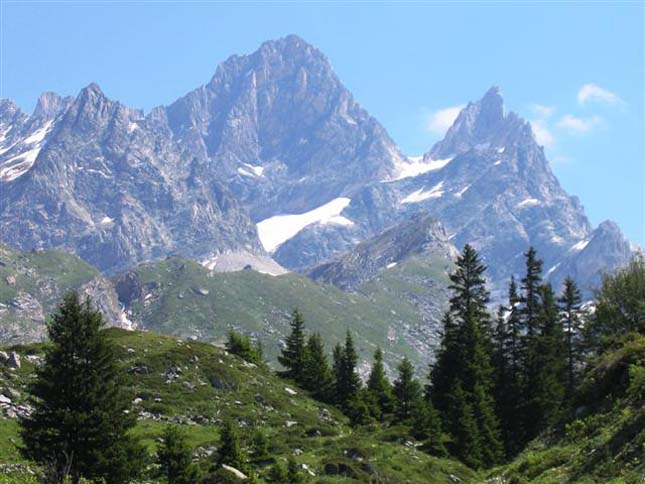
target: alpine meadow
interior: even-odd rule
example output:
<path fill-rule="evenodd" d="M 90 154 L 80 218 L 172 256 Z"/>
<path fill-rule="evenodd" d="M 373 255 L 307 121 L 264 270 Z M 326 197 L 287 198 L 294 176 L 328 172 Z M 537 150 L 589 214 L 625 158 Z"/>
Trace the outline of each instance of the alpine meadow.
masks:
<path fill-rule="evenodd" d="M 645 155 L 643 151 L 643 2 L 476 3 L 400 2 L 61 2 L 0 0 L 0 484 L 214 484 L 218 483 L 525 484 L 643 484 L 645 480 L 645 252 Z M 206 71 L 213 74 L 205 84 L 195 87 Z"/>

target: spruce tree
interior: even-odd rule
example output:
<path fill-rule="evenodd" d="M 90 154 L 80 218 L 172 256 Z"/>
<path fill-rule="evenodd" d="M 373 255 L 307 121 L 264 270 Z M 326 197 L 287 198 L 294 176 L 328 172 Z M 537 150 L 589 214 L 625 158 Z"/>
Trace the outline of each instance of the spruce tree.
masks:
<path fill-rule="evenodd" d="M 311 391 L 314 398 L 321 401 L 328 402 L 333 399 L 333 380 L 332 373 L 327 358 L 321 336 L 316 332 L 310 336 L 307 343 L 305 368 L 304 377 L 304 385 L 306 389 Z"/>
<path fill-rule="evenodd" d="M 405 356 L 398 367 L 398 377 L 395 381 L 393 387 L 393 393 L 395 397 L 395 419 L 400 422 L 406 421 L 412 418 L 416 407 L 418 406 L 422 396 L 422 389 L 420 384 L 414 377 L 414 370 L 410 361 Z"/>
<path fill-rule="evenodd" d="M 186 434 L 176 426 L 168 425 L 164 431 L 161 443 L 157 453 L 157 462 L 160 468 L 160 477 L 169 484 L 194 484 L 197 480 L 197 470 L 192 463 L 192 450 L 188 444 Z"/>
<path fill-rule="evenodd" d="M 337 402 L 341 407 L 346 408 L 351 399 L 357 394 L 361 386 L 360 380 L 356 370 L 358 360 L 358 356 L 354 346 L 353 339 L 348 329 L 346 336 L 345 344 L 339 356 L 334 352 L 336 377 L 335 382 L 335 393 Z"/>
<path fill-rule="evenodd" d="M 454 414 L 453 437 L 453 453 L 463 462 L 467 465 L 475 469 L 483 467 L 482 447 L 487 444 L 482 441 L 472 405 L 469 401 L 468 395 L 464 391 L 460 381 L 458 379 L 454 384 L 451 394 L 454 404 L 454 408 L 450 411 Z"/>
<path fill-rule="evenodd" d="M 220 435 L 220 444 L 217 453 L 216 467 L 218 468 L 225 464 L 239 469 L 243 469 L 245 465 L 245 459 L 241 449 L 238 435 L 235 427 L 230 420 L 224 420 Z"/>
<path fill-rule="evenodd" d="M 491 361 L 493 349 L 491 319 L 486 308 L 489 298 L 484 275 L 486 268 L 476 251 L 467 244 L 456 261 L 456 270 L 450 275 L 452 295 L 450 302 L 450 315 L 445 318 L 446 326 L 438 359 L 432 369 L 429 393 L 444 421 L 447 429 L 456 439 L 466 438 L 464 433 L 474 430 L 473 439 L 467 446 L 472 447 L 481 440 L 486 441 L 475 449 L 478 455 L 471 458 L 481 466 L 491 466 L 500 460 L 502 446 L 499 434 L 499 422 L 495 413 L 494 391 L 494 373 Z M 486 445 L 485 452 L 481 446 Z M 472 422 L 468 420 L 472 415 Z"/>
<path fill-rule="evenodd" d="M 281 365 L 287 369 L 282 373 L 285 377 L 293 379 L 300 384 L 304 384 L 304 377 L 306 357 L 306 346 L 304 330 L 304 320 L 301 314 L 298 310 L 294 310 L 290 324 L 291 332 L 286 341 L 286 345 L 278 359 Z"/>
<path fill-rule="evenodd" d="M 560 417 L 564 399 L 566 384 L 566 361 L 565 340 L 553 290 L 550 284 L 540 286 L 540 308 L 538 316 L 540 334 L 537 337 L 537 354 L 538 376 L 534 392 L 535 398 L 534 408 L 536 412 L 531 417 L 535 425 L 533 429 L 533 436 L 554 422 Z"/>
<path fill-rule="evenodd" d="M 376 349 L 374 356 L 374 361 L 372 366 L 367 384 L 367 389 L 373 396 L 380 410 L 381 414 L 391 413 L 393 409 L 393 398 L 392 387 L 385 373 L 383 362 L 383 354 L 380 347 Z"/>
<path fill-rule="evenodd" d="M 577 383 L 577 372 L 582 359 L 582 346 L 581 342 L 582 326 L 582 313 L 581 308 L 582 298 L 579 290 L 575 282 L 571 277 L 567 277 L 564 282 L 564 286 L 562 296 L 558 299 L 561 321 L 565 333 L 567 360 L 567 379 L 566 390 L 567 398 L 571 398 Z"/>
<path fill-rule="evenodd" d="M 523 305 L 521 310 L 523 325 L 527 335 L 530 339 L 537 331 L 537 317 L 540 305 L 539 294 L 539 290 L 541 282 L 542 261 L 537 258 L 536 250 L 531 246 L 525 254 L 526 263 L 525 261 L 526 272 L 522 282 L 523 295 L 521 301 Z"/>
<path fill-rule="evenodd" d="M 412 419 L 412 435 L 417 439 L 424 441 L 423 447 L 425 451 L 432 455 L 439 457 L 443 457 L 447 455 L 447 451 L 444 444 L 441 421 L 439 414 L 430 401 L 420 400 L 414 409 Z"/>
<path fill-rule="evenodd" d="M 31 403 L 34 409 L 31 415 L 21 420 L 22 456 L 45 467 L 50 482 L 60 483 L 67 477 L 75 484 L 82 479 L 102 479 L 108 484 L 128 482 L 139 475 L 144 467 L 145 451 L 129 432 L 136 424 L 134 413 L 129 413 L 131 398 L 123 389 L 123 373 L 118 365 L 114 348 L 102 330 L 104 323 L 101 313 L 91 308 L 89 299 L 82 303 L 76 293 L 67 295 L 47 327 L 50 342 L 47 346 L 43 365 L 36 370 L 36 380 L 31 389 Z"/>

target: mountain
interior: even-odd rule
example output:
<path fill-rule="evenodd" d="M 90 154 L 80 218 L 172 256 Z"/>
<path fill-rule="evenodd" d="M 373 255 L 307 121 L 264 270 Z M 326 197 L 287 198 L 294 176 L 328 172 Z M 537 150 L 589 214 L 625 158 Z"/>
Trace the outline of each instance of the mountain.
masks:
<path fill-rule="evenodd" d="M 523 274 L 524 253 L 529 246 L 534 246 L 543 260 L 546 277 L 557 286 L 569 272 L 587 292 L 598 283 L 601 273 L 618 267 L 627 261 L 631 252 L 630 246 L 615 224 L 607 222 L 593 230 L 578 199 L 567 194 L 553 174 L 543 149 L 536 141 L 529 123 L 512 112 L 506 114 L 499 89 L 493 87 L 477 102 L 468 104 L 461 112 L 444 138 L 422 157 L 399 164 L 395 176 L 365 186 L 352 195 L 342 214 L 354 223 L 350 226 L 329 226 L 323 230 L 306 228 L 278 249 L 277 258 L 284 265 L 299 268 L 303 251 L 315 252 L 311 247 L 315 239 L 326 246 L 333 240 L 341 253 L 351 248 L 354 237 L 379 233 L 408 219 L 415 214 L 426 214 L 442 222 L 452 243 L 459 249 L 468 242 L 480 251 L 489 268 L 488 274 L 495 297 L 503 295 L 510 276 Z"/>
<path fill-rule="evenodd" d="M 240 270 L 248 265 L 276 275 L 287 270 L 304 272 L 349 253 L 356 245 L 408 220 L 416 214 L 425 214 L 442 223 L 456 249 L 471 242 L 485 257 L 495 297 L 501 295 L 510 276 L 522 273 L 523 253 L 531 245 L 536 247 L 550 281 L 558 285 L 569 271 L 587 291 L 596 285 L 601 273 L 623 263 L 632 249 L 611 221 L 593 229 L 579 200 L 565 192 L 552 172 L 542 147 L 537 143 L 529 123 L 505 109 L 499 88 L 491 88 L 479 101 L 467 104 L 443 139 L 421 157 L 405 158 L 382 126 L 358 104 L 336 76 L 327 58 L 317 49 L 294 35 L 264 43 L 252 55 L 232 56 L 219 66 L 210 81 L 170 104 L 145 113 L 108 99 L 95 83 L 87 87 L 74 99 L 44 93 L 31 117 L 24 114 L 9 100 L 0 101 L 0 238 L 3 243 L 25 250 L 54 247 L 69 250 L 109 275 L 174 254 L 190 258 L 217 270 Z"/>
<path fill-rule="evenodd" d="M 61 302 L 65 293 L 73 290 L 92 298 L 94 307 L 100 310 L 110 325 L 125 328 L 132 328 L 133 324 L 121 309 L 116 292 L 110 280 L 101 275 L 99 271 L 74 256 L 59 250 L 37 250 L 22 252 L 0 245 L 0 343 L 22 343 L 40 340 L 45 336 L 45 321 Z"/>

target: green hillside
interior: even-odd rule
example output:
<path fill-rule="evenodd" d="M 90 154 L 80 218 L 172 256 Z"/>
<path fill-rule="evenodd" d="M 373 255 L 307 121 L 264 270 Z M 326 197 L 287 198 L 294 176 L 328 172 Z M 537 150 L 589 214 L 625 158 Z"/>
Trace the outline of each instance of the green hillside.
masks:
<path fill-rule="evenodd" d="M 365 294 L 346 293 L 330 285 L 320 285 L 303 276 L 290 274 L 275 277 L 252 271 L 213 273 L 197 263 L 183 259 L 173 258 L 164 261 L 141 265 L 130 273 L 128 292 L 138 295 L 127 305 L 134 319 L 143 322 L 144 328 L 185 338 L 222 342 L 231 328 L 242 331 L 262 341 L 269 357 L 273 360 L 280 347 L 275 343 L 287 333 L 290 314 L 297 307 L 304 315 L 308 330 L 320 332 L 329 347 L 343 340 L 348 328 L 355 336 L 358 348 L 364 358 L 369 359 L 378 344 L 386 350 L 386 361 L 393 363 L 405 354 L 419 364 L 425 364 L 429 355 L 416 352 L 410 343 L 408 328 L 417 327 L 422 323 L 422 318 L 412 302 L 401 297 L 398 291 L 381 290 L 366 290 Z M 123 276 L 116 280 L 120 295 L 124 292 Z"/>
<path fill-rule="evenodd" d="M 206 343 L 190 342 L 150 333 L 108 329 L 109 338 L 116 344 L 123 369 L 127 374 L 127 386 L 133 397 L 133 410 L 140 416 L 136 431 L 144 438 L 150 452 L 154 452 L 160 435 L 167 422 L 179 423 L 186 428 L 196 456 L 206 469 L 211 454 L 218 444 L 220 426 L 224 419 L 236 421 L 246 448 L 256 431 L 262 429 L 269 438 L 271 455 L 281 462 L 292 456 L 309 476 L 307 482 L 366 482 L 378 478 L 380 482 L 454 482 L 455 477 L 467 482 L 474 474 L 458 462 L 431 457 L 417 448 L 397 433 L 396 429 L 370 431 L 352 429 L 339 411 L 313 400 L 292 384 L 275 376 L 267 368 L 257 367 Z M 5 369 L 0 375 L 0 388 L 10 388 L 15 396 L 11 404 L 24 404 L 26 389 L 43 349 L 42 343 L 2 349 L 19 352 L 23 364 L 19 370 Z M 18 425 L 16 418 L 0 417 L 0 466 L 8 464 L 25 464 L 16 451 Z M 271 461 L 253 464 L 259 476 L 264 475 Z M 0 475 L 0 482 L 19 482 L 19 473 L 11 473 L 11 477 Z"/>

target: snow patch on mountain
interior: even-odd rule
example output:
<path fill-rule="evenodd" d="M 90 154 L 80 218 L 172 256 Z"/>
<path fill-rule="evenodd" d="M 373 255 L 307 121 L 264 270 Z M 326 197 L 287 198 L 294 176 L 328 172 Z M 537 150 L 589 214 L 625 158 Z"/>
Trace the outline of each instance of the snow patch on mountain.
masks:
<path fill-rule="evenodd" d="M 6 182 L 14 180 L 21 176 L 30 170 L 34 163 L 40 151 L 40 145 L 30 150 L 19 154 L 8 159 L 2 163 L 0 170 L 0 180 Z"/>
<path fill-rule="evenodd" d="M 589 240 L 583 240 L 573 245 L 571 248 L 572 251 L 577 251 L 575 252 L 581 251 L 586 248 L 586 247 L 589 243 Z"/>
<path fill-rule="evenodd" d="M 443 196 L 443 192 L 442 188 L 444 183 L 443 180 L 436 185 L 432 187 L 429 191 L 425 191 L 423 188 L 416 191 L 412 193 L 406 197 L 400 202 L 401 204 L 414 203 L 418 203 L 429 199 L 436 198 Z"/>
<path fill-rule="evenodd" d="M 343 210 L 351 203 L 351 199 L 343 197 L 339 197 L 317 208 L 301 214 L 277 215 L 261 221 L 257 224 L 258 234 L 261 242 L 265 250 L 269 252 L 273 252 L 282 244 L 293 237 L 304 228 L 315 223 L 326 224 L 342 225 L 346 226 L 353 225 L 352 221 L 340 215 Z"/>
<path fill-rule="evenodd" d="M 383 182 L 388 182 L 401 180 L 407 178 L 415 177 L 422 174 L 438 170 L 444 167 L 452 161 L 455 157 L 450 157 L 443 159 L 436 159 L 436 160 L 428 158 L 426 162 L 423 156 L 416 156 L 412 157 L 409 157 L 404 161 L 395 162 L 394 175 L 391 179 L 383 180 Z"/>
<path fill-rule="evenodd" d="M 243 163 L 245 168 L 241 167 L 237 169 L 237 172 L 242 175 L 252 177 L 263 177 L 264 167 Z"/>
<path fill-rule="evenodd" d="M 540 204 L 540 200 L 533 198 L 528 198 L 518 203 L 518 205 L 517 206 L 521 208 L 524 207 L 536 206 Z"/>

